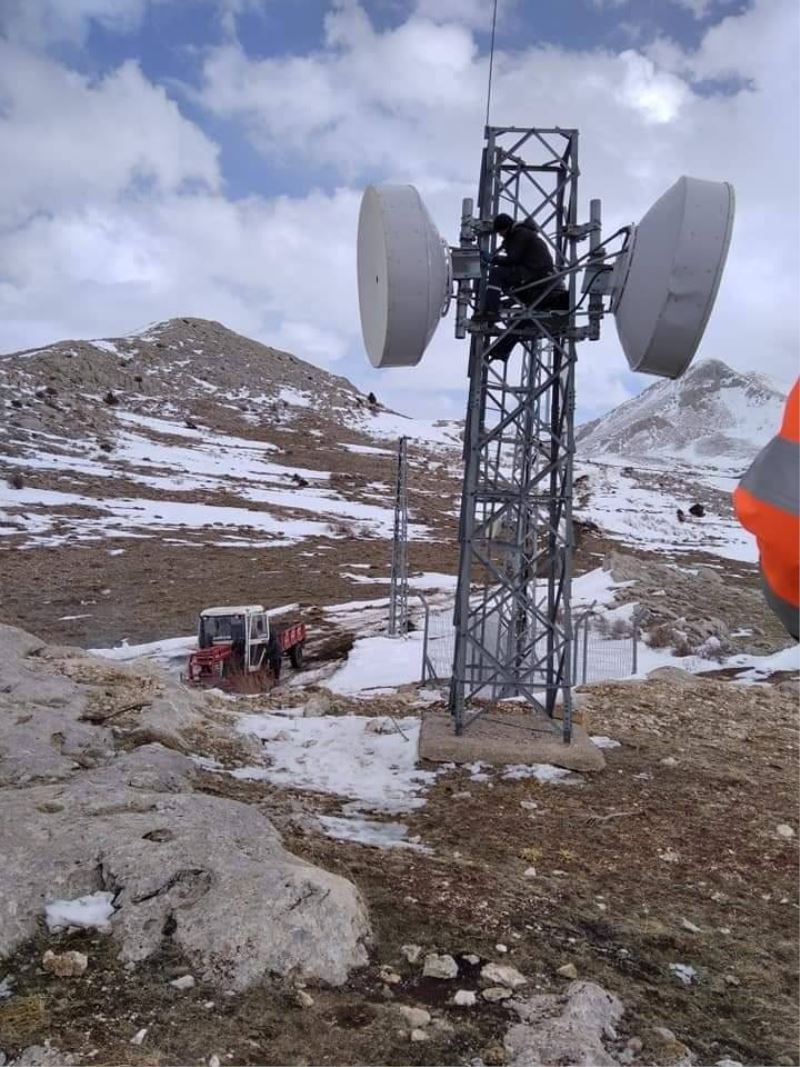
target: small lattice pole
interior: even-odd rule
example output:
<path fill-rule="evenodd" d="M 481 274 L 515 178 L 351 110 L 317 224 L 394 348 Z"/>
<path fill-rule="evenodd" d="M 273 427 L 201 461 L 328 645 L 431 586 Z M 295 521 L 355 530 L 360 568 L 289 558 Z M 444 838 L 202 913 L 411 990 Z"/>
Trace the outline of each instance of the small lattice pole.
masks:
<path fill-rule="evenodd" d="M 405 635 L 408 630 L 408 519 L 407 470 L 407 437 L 400 437 L 398 443 L 396 484 L 389 614 L 389 636 Z"/>

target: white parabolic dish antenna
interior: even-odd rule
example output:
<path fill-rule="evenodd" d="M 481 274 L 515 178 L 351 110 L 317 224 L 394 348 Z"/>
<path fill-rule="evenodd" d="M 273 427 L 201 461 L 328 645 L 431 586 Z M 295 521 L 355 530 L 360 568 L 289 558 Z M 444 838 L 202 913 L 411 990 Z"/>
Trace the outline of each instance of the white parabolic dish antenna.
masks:
<path fill-rule="evenodd" d="M 632 232 L 627 252 L 619 260 L 615 274 L 612 306 L 622 347 L 632 371 L 672 378 L 682 376 L 696 352 L 715 301 L 730 242 L 734 212 L 734 193 L 732 185 L 683 176 L 652 206 Z"/>
<path fill-rule="evenodd" d="M 368 186 L 362 200 L 359 219 L 357 254 L 359 301 L 364 342 L 371 364 L 378 368 L 417 365 L 450 301 L 450 255 L 416 189 L 410 185 Z"/>

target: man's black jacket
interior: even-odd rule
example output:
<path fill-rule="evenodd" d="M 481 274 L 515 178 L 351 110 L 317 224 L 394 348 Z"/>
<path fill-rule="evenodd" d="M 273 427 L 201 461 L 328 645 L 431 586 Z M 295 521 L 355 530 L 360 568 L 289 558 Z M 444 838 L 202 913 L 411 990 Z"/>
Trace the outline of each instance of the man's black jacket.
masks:
<path fill-rule="evenodd" d="M 554 264 L 547 243 L 539 234 L 534 224 L 524 220 L 513 225 L 502 244 L 502 251 L 505 255 L 497 258 L 497 262 L 520 268 L 527 281 L 537 281 L 548 276 L 554 272 Z"/>

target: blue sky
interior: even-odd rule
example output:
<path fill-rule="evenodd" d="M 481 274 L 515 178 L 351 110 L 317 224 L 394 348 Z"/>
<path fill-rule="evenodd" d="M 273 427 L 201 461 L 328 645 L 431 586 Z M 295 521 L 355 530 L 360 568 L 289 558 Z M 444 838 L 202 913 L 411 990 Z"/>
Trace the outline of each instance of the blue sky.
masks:
<path fill-rule="evenodd" d="M 235 198 L 250 195 L 297 195 L 315 187 L 333 188 L 336 176 L 323 168 L 287 167 L 265 169 L 264 162 L 235 125 L 216 121 L 179 89 L 180 85 L 199 85 L 198 55 L 226 41 L 223 13 L 217 0 L 184 0 L 180 2 L 147 4 L 139 22 L 122 32 L 98 19 L 87 21 L 85 41 L 52 43 L 50 51 L 70 66 L 96 79 L 127 60 L 135 60 L 149 80 L 167 87 L 183 111 L 219 144 L 226 194 Z M 549 45 L 576 50 L 603 48 L 622 50 L 667 37 L 687 48 L 696 48 L 705 30 L 724 13 L 747 10 L 744 0 L 718 0 L 700 18 L 690 7 L 664 0 L 639 0 L 634 10 L 624 10 L 622 4 L 575 0 L 538 0 L 505 6 L 496 28 L 496 49 Z M 330 0 L 266 0 L 243 6 L 236 18 L 236 34 L 245 55 L 253 60 L 325 50 L 324 19 L 331 7 Z M 394 30 L 412 15 L 415 5 L 407 0 L 372 0 L 361 5 L 377 30 Z M 475 42 L 481 53 L 488 53 L 492 34 L 488 23 L 475 26 Z M 492 4 L 485 0 L 487 13 Z"/>
<path fill-rule="evenodd" d="M 474 192 L 483 117 L 491 4 L 486 0 L 77 0 L 5 0 L 0 9 L 0 155 L 13 164 L 0 180 L 0 351 L 41 344 L 68 336 L 120 335 L 149 321 L 184 314 L 203 315 L 342 373 L 404 410 L 457 417 L 463 405 L 463 351 L 444 322 L 424 363 L 412 371 L 372 372 L 361 351 L 353 270 L 356 214 L 361 190 L 369 180 L 411 180 L 420 186 L 444 235 L 454 241 L 461 197 Z M 499 122 L 580 126 L 584 195 L 602 195 L 608 226 L 635 219 L 681 173 L 732 180 L 738 189 L 738 218 L 730 265 L 701 353 L 787 380 L 797 359 L 797 140 L 786 133 L 797 126 L 797 4 L 785 0 L 500 0 L 492 119 Z M 650 383 L 627 373 L 610 322 L 601 342 L 581 356 L 579 414 L 590 418 Z"/>

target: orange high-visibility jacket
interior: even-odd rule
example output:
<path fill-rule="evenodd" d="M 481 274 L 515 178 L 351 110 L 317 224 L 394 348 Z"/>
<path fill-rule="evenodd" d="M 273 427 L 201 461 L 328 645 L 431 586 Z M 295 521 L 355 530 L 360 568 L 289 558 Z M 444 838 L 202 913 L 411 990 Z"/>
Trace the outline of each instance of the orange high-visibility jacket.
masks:
<path fill-rule="evenodd" d="M 760 555 L 760 564 L 767 600 L 792 636 L 798 639 L 800 624 L 800 378 L 789 394 L 780 431 L 758 455 L 734 492 L 734 505 L 737 516 L 742 525 L 756 536 Z"/>

